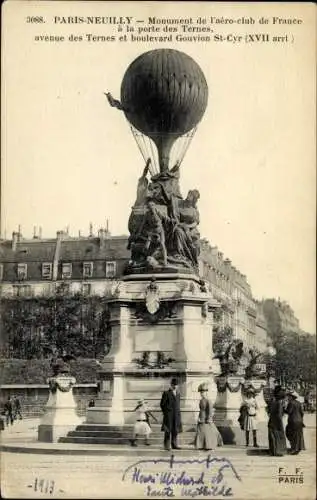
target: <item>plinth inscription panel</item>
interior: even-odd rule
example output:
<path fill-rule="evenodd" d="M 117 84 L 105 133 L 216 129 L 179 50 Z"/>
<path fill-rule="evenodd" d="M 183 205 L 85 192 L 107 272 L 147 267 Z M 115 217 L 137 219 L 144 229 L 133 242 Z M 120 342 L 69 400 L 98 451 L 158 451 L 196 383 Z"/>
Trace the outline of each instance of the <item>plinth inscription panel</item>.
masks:
<path fill-rule="evenodd" d="M 134 328 L 134 352 L 155 351 L 174 352 L 174 345 L 176 342 L 177 327 L 173 325 L 139 325 Z"/>

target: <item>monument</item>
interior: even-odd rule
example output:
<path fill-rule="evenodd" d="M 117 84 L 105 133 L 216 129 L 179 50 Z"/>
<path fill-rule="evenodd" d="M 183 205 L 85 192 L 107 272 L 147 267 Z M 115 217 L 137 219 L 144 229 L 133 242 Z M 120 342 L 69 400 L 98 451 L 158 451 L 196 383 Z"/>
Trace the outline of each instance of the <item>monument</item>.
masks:
<path fill-rule="evenodd" d="M 146 164 L 137 184 L 137 192 L 128 223 L 130 235 L 128 245 L 132 255 L 124 276 L 114 287 L 107 301 L 112 339 L 111 349 L 100 364 L 100 391 L 94 407 L 88 409 L 86 423 L 78 431 L 87 433 L 103 424 L 105 432 L 128 436 L 124 431 L 134 420 L 133 410 L 138 399 L 146 399 L 152 411 L 161 422 L 159 405 L 162 391 L 167 388 L 172 376 L 178 377 L 180 384 L 183 425 L 192 429 L 196 422 L 198 387 L 201 382 L 212 382 L 212 298 L 206 284 L 199 278 L 198 261 L 200 245 L 198 200 L 200 195 L 196 188 L 190 189 L 186 197 L 182 197 L 180 183 L 181 163 L 189 143 L 206 109 L 208 97 L 208 87 L 202 70 L 190 56 L 176 50 L 158 49 L 141 54 L 127 69 L 121 85 L 121 102 L 106 94 L 110 105 L 122 111 L 130 124 L 132 132 L 138 142 L 141 136 L 150 142 L 149 157 L 144 156 Z M 174 154 L 176 143 L 181 143 L 178 156 Z M 69 440 L 76 437 L 76 433 L 70 433 Z"/>

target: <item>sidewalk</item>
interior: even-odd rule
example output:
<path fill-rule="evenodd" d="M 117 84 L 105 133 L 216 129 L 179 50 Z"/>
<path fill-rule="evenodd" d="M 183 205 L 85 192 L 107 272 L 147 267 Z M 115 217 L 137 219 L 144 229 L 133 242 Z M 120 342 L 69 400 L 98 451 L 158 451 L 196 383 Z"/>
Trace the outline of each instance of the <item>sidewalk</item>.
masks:
<path fill-rule="evenodd" d="M 38 442 L 37 437 L 37 429 L 41 419 L 24 419 L 16 422 L 1 432 L 1 451 L 19 453 L 77 455 L 105 455 L 128 456 L 150 455 L 155 452 L 166 456 L 166 452 L 161 445 L 155 444 L 149 446 L 145 446 L 141 444 L 137 447 L 133 448 L 128 445 L 116 444 L 118 445 L 92 444 L 60 443 L 46 443 Z M 308 449 L 315 450 L 316 435 L 315 420 L 315 415 L 306 415 L 310 418 L 305 418 L 306 426 L 305 434 L 306 448 Z M 246 451 L 245 446 L 229 445 L 225 445 L 221 449 L 230 455 L 235 455 Z M 193 446 L 184 446 L 177 454 L 186 456 L 192 454 L 194 450 Z M 267 449 L 266 447 L 260 447 L 257 454 L 265 454 Z"/>
<path fill-rule="evenodd" d="M 150 455 L 154 452 L 166 455 L 167 452 L 159 445 L 146 446 L 141 444 L 135 448 L 125 445 L 120 444 L 116 445 L 94 444 L 56 443 L 46 443 L 38 442 L 37 437 L 37 428 L 41 419 L 29 419 L 16 422 L 1 433 L 1 450 L 9 452 L 22 453 L 49 454 L 77 454 L 129 456 Z M 182 447 L 179 453 L 189 455 L 193 453 L 193 446 Z M 235 452 L 240 451 L 245 448 L 234 446 L 226 446 L 222 448 Z"/>

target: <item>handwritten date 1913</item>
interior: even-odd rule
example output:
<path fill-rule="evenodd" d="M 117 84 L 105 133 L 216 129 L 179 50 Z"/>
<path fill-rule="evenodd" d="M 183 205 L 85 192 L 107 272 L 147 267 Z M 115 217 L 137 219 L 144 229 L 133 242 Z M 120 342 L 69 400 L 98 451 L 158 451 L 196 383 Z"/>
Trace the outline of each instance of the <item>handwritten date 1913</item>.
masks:
<path fill-rule="evenodd" d="M 31 488 L 36 492 L 53 494 L 54 493 L 55 483 L 53 480 L 48 480 L 36 477 L 33 484 L 28 486 Z"/>

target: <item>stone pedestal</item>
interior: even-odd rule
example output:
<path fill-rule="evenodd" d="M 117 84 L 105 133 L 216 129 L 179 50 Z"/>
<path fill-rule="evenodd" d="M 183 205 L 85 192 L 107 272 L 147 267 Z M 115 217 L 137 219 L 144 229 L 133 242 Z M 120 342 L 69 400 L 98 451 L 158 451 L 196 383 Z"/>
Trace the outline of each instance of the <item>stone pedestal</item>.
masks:
<path fill-rule="evenodd" d="M 197 389 L 200 383 L 206 381 L 212 383 L 212 315 L 210 308 L 212 300 L 208 292 L 202 291 L 197 277 L 189 274 L 169 273 L 155 275 L 155 284 L 156 290 L 149 299 L 147 293 L 153 275 L 129 275 L 117 284 L 108 300 L 112 338 L 112 348 L 100 367 L 100 392 L 93 408 L 89 408 L 87 414 L 87 423 L 120 426 L 131 424 L 135 418 L 133 411 L 138 400 L 142 398 L 147 401 L 152 412 L 161 423 L 162 417 L 159 406 L 162 391 L 169 387 L 171 377 L 176 376 L 180 382 L 180 386 L 183 423 L 195 425 L 198 408 L 199 395 Z M 166 363 L 161 364 L 157 363 L 157 353 L 163 353 Z M 142 357 L 146 351 L 148 362 L 142 365 Z"/>
<path fill-rule="evenodd" d="M 244 443 L 244 433 L 241 431 L 238 420 L 240 413 L 240 408 L 243 400 L 241 391 L 244 380 L 243 376 L 224 376 L 217 378 L 217 386 L 218 392 L 215 407 L 214 421 L 220 432 L 223 438 L 224 444 L 240 444 Z"/>
<path fill-rule="evenodd" d="M 72 393 L 72 388 L 76 381 L 75 378 L 67 375 L 58 375 L 60 376 L 53 377 L 49 380 L 50 390 L 49 398 L 45 408 L 45 412 L 38 427 L 38 441 L 45 442 L 57 442 L 59 438 L 65 436 L 69 431 L 73 430 L 82 423 L 82 419 L 77 416 L 76 411 L 77 406 Z"/>

